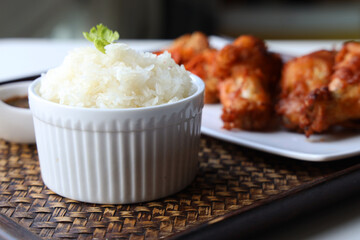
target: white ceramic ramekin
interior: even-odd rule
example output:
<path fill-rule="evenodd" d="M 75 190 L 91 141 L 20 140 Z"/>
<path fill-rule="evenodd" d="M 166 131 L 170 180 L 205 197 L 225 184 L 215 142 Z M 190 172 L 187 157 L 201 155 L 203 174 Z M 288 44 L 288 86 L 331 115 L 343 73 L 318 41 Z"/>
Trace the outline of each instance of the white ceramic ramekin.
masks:
<path fill-rule="evenodd" d="M 34 131 L 32 115 L 30 109 L 21 108 L 12 106 L 5 103 L 4 100 L 6 100 L 15 97 L 20 97 L 27 96 L 28 92 L 28 88 L 31 82 L 32 81 L 25 81 L 23 82 L 19 82 L 7 83 L 0 86 L 0 138 L 4 139 L 11 142 L 22 143 L 35 143 L 35 135 Z"/>
<path fill-rule="evenodd" d="M 43 99 L 38 95 L 37 88 L 41 79 L 37 79 L 29 88 L 29 97 L 30 107 L 33 114 L 36 138 L 42 176 L 44 183 L 52 190 L 60 195 L 73 199 L 86 202 L 119 204 L 140 202 L 154 200 L 178 192 L 189 184 L 194 178 L 197 170 L 202 108 L 203 104 L 204 82 L 193 74 L 192 81 L 197 91 L 191 96 L 178 102 L 151 107 L 127 109 L 96 109 L 72 107 L 54 103 Z"/>

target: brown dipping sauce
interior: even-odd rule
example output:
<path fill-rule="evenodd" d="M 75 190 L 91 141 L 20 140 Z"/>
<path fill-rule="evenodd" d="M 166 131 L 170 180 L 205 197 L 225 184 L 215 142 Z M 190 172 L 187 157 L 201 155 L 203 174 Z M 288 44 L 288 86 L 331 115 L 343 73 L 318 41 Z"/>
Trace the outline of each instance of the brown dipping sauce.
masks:
<path fill-rule="evenodd" d="M 23 108 L 29 108 L 28 97 L 29 96 L 22 96 L 20 97 L 13 97 L 5 100 L 4 102 L 8 104 L 9 105 L 16 107 Z"/>

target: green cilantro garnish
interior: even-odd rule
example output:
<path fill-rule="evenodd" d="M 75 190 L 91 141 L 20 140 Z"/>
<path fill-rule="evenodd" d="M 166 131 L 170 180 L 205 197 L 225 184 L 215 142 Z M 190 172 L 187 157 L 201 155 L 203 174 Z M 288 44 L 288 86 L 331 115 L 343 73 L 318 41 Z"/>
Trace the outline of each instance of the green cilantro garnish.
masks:
<path fill-rule="evenodd" d="M 94 43 L 94 44 L 97 49 L 103 53 L 105 53 L 105 46 L 119 39 L 119 35 L 117 31 L 112 31 L 102 24 L 99 24 L 95 27 L 91 28 L 90 32 L 83 32 L 84 37 L 88 40 Z"/>

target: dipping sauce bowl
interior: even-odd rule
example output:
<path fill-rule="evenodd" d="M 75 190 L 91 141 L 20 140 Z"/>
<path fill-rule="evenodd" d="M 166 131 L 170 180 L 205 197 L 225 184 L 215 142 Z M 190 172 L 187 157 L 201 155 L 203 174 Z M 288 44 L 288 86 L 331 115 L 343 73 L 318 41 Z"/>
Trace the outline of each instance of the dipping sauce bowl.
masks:
<path fill-rule="evenodd" d="M 26 81 L 22 82 L 18 82 L 8 83 L 0 85 L 0 138 L 10 142 L 23 143 L 35 143 L 35 137 L 32 114 L 29 108 L 25 108 L 18 106 L 14 106 L 19 103 L 19 101 L 14 104 L 9 102 L 9 100 L 13 100 L 17 98 L 27 98 L 28 91 L 28 87 L 31 83 L 31 81 Z"/>

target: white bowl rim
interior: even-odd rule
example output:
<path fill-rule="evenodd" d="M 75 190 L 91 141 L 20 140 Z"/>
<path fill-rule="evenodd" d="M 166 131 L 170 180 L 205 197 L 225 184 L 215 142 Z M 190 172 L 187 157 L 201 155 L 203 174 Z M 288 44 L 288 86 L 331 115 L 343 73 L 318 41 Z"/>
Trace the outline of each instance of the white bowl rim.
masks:
<path fill-rule="evenodd" d="M 73 106 L 61 104 L 47 100 L 38 95 L 35 89 L 40 82 L 42 77 L 40 77 L 34 80 L 30 85 L 28 89 L 28 97 L 36 99 L 38 101 L 58 107 L 66 108 L 70 110 L 84 111 L 105 112 L 118 112 L 141 111 L 150 111 L 156 109 L 173 106 L 174 105 L 180 104 L 184 102 L 190 101 L 203 93 L 205 89 L 205 85 L 203 80 L 194 74 L 190 73 L 190 75 L 193 85 L 197 88 L 195 92 L 191 95 L 185 98 L 175 102 L 162 104 L 153 106 L 142 107 L 136 108 L 90 108 Z"/>

